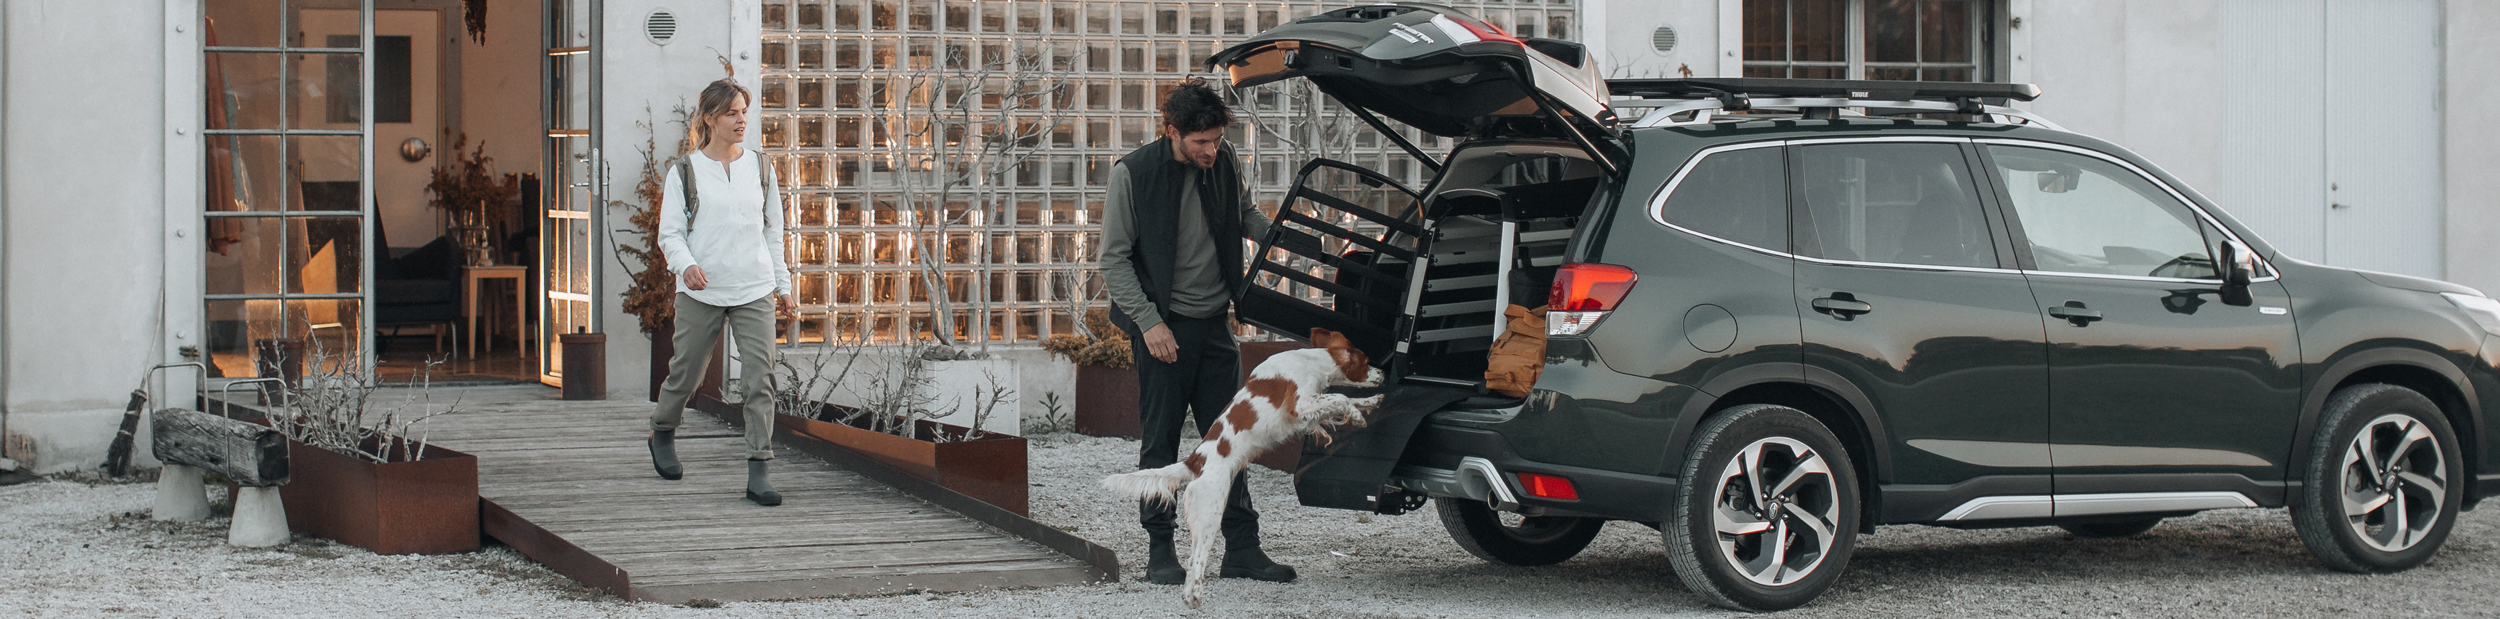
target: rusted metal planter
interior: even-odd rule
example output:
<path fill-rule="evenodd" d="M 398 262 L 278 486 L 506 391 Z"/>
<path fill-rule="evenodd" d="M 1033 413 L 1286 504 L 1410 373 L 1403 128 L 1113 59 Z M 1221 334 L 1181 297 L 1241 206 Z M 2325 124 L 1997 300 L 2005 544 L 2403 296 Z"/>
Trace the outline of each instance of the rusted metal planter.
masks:
<path fill-rule="evenodd" d="M 1011 435 L 990 432 L 976 439 L 939 442 L 925 439 L 938 436 L 959 437 L 969 432 L 969 428 L 923 420 L 915 422 L 915 437 L 903 437 L 844 424 L 779 414 L 775 423 L 796 435 L 824 441 L 888 465 L 910 476 L 928 481 L 1020 515 L 1029 516 L 1029 474 L 1026 439 Z M 832 405 L 820 404 L 826 411 L 836 408 Z"/>
<path fill-rule="evenodd" d="M 383 554 L 433 554 L 475 551 L 480 545 L 477 457 L 440 447 L 427 447 L 423 460 L 378 464 L 293 441 L 288 442 L 294 480 L 282 487 L 281 495 L 290 528 L 299 533 L 328 538 Z"/>
<path fill-rule="evenodd" d="M 1090 436 L 1140 438 L 1142 434 L 1137 406 L 1139 391 L 1136 369 L 1130 368 L 1113 368 L 1096 365 L 1080 365 L 1077 369 L 1076 401 L 1072 416 L 1076 432 Z"/>

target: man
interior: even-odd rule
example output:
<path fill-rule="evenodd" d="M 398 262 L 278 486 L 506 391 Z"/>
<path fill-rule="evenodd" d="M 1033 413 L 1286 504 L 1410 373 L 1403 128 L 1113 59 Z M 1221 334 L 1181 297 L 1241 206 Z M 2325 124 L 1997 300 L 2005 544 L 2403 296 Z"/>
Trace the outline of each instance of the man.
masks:
<path fill-rule="evenodd" d="M 1162 138 L 1124 156 L 1110 171 L 1100 260 L 1108 294 L 1116 307 L 1110 318 L 1130 335 L 1140 387 L 1139 409 L 1143 431 L 1139 468 L 1150 469 L 1170 465 L 1177 460 L 1184 412 L 1193 412 L 1200 436 L 1225 412 L 1239 384 L 1240 362 L 1228 315 L 1230 298 L 1243 276 L 1242 238 L 1264 234 L 1269 221 L 1247 197 L 1234 155 L 1223 140 L 1232 116 L 1223 100 L 1203 80 L 1193 77 L 1171 92 L 1162 104 Z M 1227 545 L 1219 576 L 1278 582 L 1294 580 L 1295 569 L 1271 561 L 1259 548 L 1257 520 L 1243 476 L 1235 475 L 1222 526 Z M 1148 582 L 1180 585 L 1187 576 L 1174 551 L 1175 507 L 1150 502 L 1141 504 L 1141 523 L 1150 535 Z"/>

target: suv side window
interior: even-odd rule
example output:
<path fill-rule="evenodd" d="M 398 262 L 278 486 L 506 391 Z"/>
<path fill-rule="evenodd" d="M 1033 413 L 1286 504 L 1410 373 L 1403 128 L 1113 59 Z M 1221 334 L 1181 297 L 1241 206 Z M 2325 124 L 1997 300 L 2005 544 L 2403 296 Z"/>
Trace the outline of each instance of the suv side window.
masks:
<path fill-rule="evenodd" d="M 2188 207 L 2147 179 L 2120 166 L 2095 157 L 2050 149 L 1989 145 L 1987 151 L 2001 178 L 2016 220 L 2024 231 L 2037 271 L 2197 279 L 2218 279 L 2208 226 Z"/>
<path fill-rule="evenodd" d="M 1674 226 L 1727 241 L 1775 251 L 1786 251 L 1787 207 L 1787 181 L 1783 151 L 1775 145 L 1712 153 L 1688 169 L 1659 207 L 1659 219 Z"/>
<path fill-rule="evenodd" d="M 1797 254 L 1813 258 L 1896 264 L 1992 268 L 2000 267 L 1969 167 L 1958 143 L 1878 142 L 1802 145 L 1798 169 L 1802 199 L 1795 231 Z"/>

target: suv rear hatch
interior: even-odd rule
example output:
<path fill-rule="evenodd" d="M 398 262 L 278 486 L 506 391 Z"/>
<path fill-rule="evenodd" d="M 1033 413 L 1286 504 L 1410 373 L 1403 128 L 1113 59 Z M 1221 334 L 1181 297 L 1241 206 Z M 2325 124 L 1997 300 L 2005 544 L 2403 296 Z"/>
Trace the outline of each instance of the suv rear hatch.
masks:
<path fill-rule="evenodd" d="M 1368 429 L 1342 434 L 1331 446 L 1307 445 L 1298 484 L 1305 505 L 1388 511 L 1381 489 L 1421 417 L 1472 397 L 1482 401 L 1487 349 L 1506 326 L 1506 306 L 1540 307 L 1580 216 L 1625 161 L 1605 84 L 1578 43 L 1517 38 L 1462 12 L 1430 4 L 1392 3 L 1336 10 L 1287 23 L 1212 56 L 1238 89 L 1303 77 L 1422 163 L 1430 173 L 1423 188 L 1411 188 L 1375 171 L 1329 159 L 1314 159 L 1301 167 L 1237 294 L 1236 315 L 1245 322 L 1299 340 L 1318 327 L 1344 333 L 1388 374 L 1390 395 Z M 1423 152 L 1382 118 L 1458 142 L 1446 162 Z"/>

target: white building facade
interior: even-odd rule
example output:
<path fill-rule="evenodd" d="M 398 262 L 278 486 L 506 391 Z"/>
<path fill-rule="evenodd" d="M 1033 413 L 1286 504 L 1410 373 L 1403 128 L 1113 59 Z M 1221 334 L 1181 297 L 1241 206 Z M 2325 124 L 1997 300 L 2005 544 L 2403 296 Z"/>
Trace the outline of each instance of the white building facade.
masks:
<path fill-rule="evenodd" d="M 493 3 L 478 35 L 463 0 L 8 0 L 0 3 L 0 428 L 7 456 L 47 473 L 99 464 L 132 391 L 157 364 L 205 361 L 226 378 L 254 375 L 252 341 L 286 337 L 364 353 L 383 321 L 380 264 L 451 231 L 414 190 L 439 159 L 401 157 L 401 143 L 417 137 L 445 157 L 457 133 L 483 140 L 503 173 L 529 174 L 536 191 L 519 217 L 537 236 L 509 249 L 527 265 L 529 373 L 561 382 L 555 333 L 606 332 L 610 397 L 642 399 L 651 351 L 617 296 L 632 283 L 614 252 L 639 173 L 646 135 L 668 150 L 680 129 L 666 120 L 706 83 L 730 73 L 762 98 L 749 146 L 782 153 L 792 206 L 820 210 L 793 219 L 822 255 L 800 256 L 810 314 L 783 332 L 802 345 L 836 334 L 919 332 L 910 303 L 876 304 L 876 277 L 910 270 L 908 261 L 879 262 L 877 244 L 904 230 L 876 220 L 877 187 L 837 182 L 846 162 L 874 166 L 876 127 L 846 122 L 839 89 L 812 85 L 898 76 L 869 52 L 846 74 L 838 45 L 892 45 L 907 69 L 920 40 L 942 59 L 944 44 L 1046 40 L 1044 71 L 1074 83 L 1067 136 L 1049 135 L 998 229 L 971 228 L 964 252 L 1007 256 L 1008 278 L 965 284 L 1000 291 L 988 315 L 964 315 L 953 330 L 1024 358 L 1023 394 L 1071 393 L 1069 374 L 1028 343 L 1069 328 L 1053 278 L 1082 270 L 1096 199 L 1089 170 L 1148 136 L 1150 84 L 1182 75 L 1161 64 L 1163 51 L 1186 64 L 1262 23 L 1332 8 L 1326 1 L 562 0 Z M 2486 112 L 2500 81 L 2481 67 L 2500 66 L 2500 5 L 2470 0 L 2234 0 L 2050 2 L 2041 0 L 1513 0 L 1458 3 L 1518 32 L 1584 41 L 1609 77 L 1770 76 L 2014 81 L 2041 84 L 2047 95 L 2024 106 L 2069 128 L 2125 146 L 2168 168 L 2297 259 L 2432 277 L 2500 291 L 2500 270 L 2481 249 L 2500 238 L 2500 181 L 2473 162 L 2500 160 L 2500 122 Z M 188 402 L 199 387 L 185 369 L 149 386 L 162 406 Z M 1100 64 L 1073 51 L 1116 41 Z"/>

